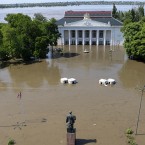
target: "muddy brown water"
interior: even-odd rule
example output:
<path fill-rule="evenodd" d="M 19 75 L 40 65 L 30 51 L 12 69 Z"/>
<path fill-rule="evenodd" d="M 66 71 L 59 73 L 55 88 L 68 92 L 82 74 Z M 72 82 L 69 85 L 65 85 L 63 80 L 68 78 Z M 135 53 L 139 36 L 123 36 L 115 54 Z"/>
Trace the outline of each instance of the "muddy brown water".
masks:
<path fill-rule="evenodd" d="M 16 65 L 12 65 L 6 68 L 0 70 L 0 145 L 7 145 L 10 138 L 15 139 L 17 145 L 66 145 L 66 125 L 65 120 L 66 116 L 71 109 L 77 118 L 75 125 L 77 131 L 76 135 L 77 139 L 77 145 L 86 145 L 84 144 L 93 145 L 126 145 L 127 140 L 124 133 L 126 129 L 130 127 L 135 131 L 136 129 L 141 93 L 137 88 L 142 88 L 145 84 L 145 65 L 144 63 L 128 60 L 123 48 L 118 46 L 114 47 L 94 46 L 84 46 L 90 53 L 83 53 L 83 46 L 73 46 L 69 47 L 65 46 L 63 56 L 56 54 L 50 59 L 43 60 L 40 62 L 26 65 L 22 64 Z M 136 142 L 140 145 L 145 145 L 145 93 L 143 96 L 138 128 L 137 133 L 139 134 L 135 136 Z M 113 78 L 118 82 L 112 87 L 99 86 L 98 82 L 100 78 Z M 74 78 L 79 82 L 73 86 L 68 84 L 64 85 L 60 83 L 60 77 Z M 16 97 L 21 90 L 21 98 Z"/>

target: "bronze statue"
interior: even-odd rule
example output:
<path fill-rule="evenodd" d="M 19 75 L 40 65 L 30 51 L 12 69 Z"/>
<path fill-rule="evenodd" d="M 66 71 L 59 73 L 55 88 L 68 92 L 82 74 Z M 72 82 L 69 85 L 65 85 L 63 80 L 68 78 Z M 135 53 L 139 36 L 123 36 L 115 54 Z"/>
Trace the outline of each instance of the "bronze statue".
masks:
<path fill-rule="evenodd" d="M 74 133 L 75 132 L 74 125 L 76 118 L 77 117 L 72 114 L 72 111 L 70 111 L 66 118 L 67 128 L 67 132 L 72 133 Z"/>

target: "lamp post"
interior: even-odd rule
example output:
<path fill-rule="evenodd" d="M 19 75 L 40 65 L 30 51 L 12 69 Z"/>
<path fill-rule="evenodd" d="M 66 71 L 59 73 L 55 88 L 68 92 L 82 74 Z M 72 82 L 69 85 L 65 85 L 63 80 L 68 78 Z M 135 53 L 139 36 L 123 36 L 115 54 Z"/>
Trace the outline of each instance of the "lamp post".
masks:
<path fill-rule="evenodd" d="M 144 87 L 142 89 L 138 89 L 141 90 L 142 94 L 141 92 L 141 98 L 140 103 L 138 116 L 136 128 L 136 133 L 135 134 L 137 135 L 138 128 L 140 115 L 141 107 L 142 103 L 142 99 L 145 89 L 145 84 Z"/>

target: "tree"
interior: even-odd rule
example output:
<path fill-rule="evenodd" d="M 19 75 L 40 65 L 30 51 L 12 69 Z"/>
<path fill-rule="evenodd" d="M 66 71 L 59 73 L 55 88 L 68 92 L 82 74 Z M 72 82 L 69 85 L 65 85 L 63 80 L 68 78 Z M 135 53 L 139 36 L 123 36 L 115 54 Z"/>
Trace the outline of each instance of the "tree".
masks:
<path fill-rule="evenodd" d="M 8 53 L 5 48 L 1 47 L 0 48 L 0 60 L 7 60 L 8 58 Z"/>
<path fill-rule="evenodd" d="M 0 31 L 0 46 L 1 46 L 3 42 L 3 37 L 1 29 Z"/>
<path fill-rule="evenodd" d="M 121 11 L 117 11 L 117 9 L 115 5 L 113 4 L 112 16 L 115 18 L 119 19 L 121 21 L 126 23 L 131 22 L 137 22 L 141 20 L 142 18 L 143 16 L 144 18 L 144 7 L 142 5 L 140 6 L 136 9 L 137 8 L 132 8 L 131 10 L 123 12 Z"/>
<path fill-rule="evenodd" d="M 124 31 L 124 39 L 125 37 L 124 46 L 125 48 L 129 58 L 137 60 L 145 61 L 145 24 L 140 22 L 133 22 L 135 23 L 131 23 L 127 25 L 126 25 L 123 31 Z"/>
<path fill-rule="evenodd" d="M 131 21 L 134 22 L 136 21 L 136 13 L 134 9 L 131 9 L 130 13 L 131 15 Z"/>
<path fill-rule="evenodd" d="M 36 37 L 40 36 L 41 34 L 38 26 L 32 21 L 30 17 L 22 14 L 8 14 L 6 18 L 4 19 L 8 21 L 8 23 L 9 27 L 15 31 L 15 36 L 16 38 L 14 42 L 16 43 L 17 42 L 18 49 L 17 50 L 20 50 L 21 54 L 19 54 L 19 56 L 26 60 L 30 59 L 30 56 L 32 56 L 33 52 L 35 49 L 35 41 Z M 13 49 L 15 49 L 11 42 L 10 45 L 10 47 Z M 15 51 L 17 52 L 19 51 Z"/>
<path fill-rule="evenodd" d="M 48 21 L 45 21 L 43 22 L 39 20 L 34 19 L 34 23 L 36 23 L 41 31 L 41 36 L 36 38 L 35 45 L 35 52 L 34 54 L 38 56 L 39 53 L 39 57 L 44 57 L 42 58 L 46 57 L 46 49 L 48 45 L 54 46 L 57 45 L 57 40 L 60 36 L 60 34 L 58 30 L 58 28 L 56 24 L 56 19 L 53 18 Z"/>
<path fill-rule="evenodd" d="M 118 14 L 118 20 L 122 21 L 123 23 L 124 19 L 124 13 L 121 11 L 119 11 Z"/>
<path fill-rule="evenodd" d="M 34 20 L 36 20 L 42 22 L 46 22 L 47 21 L 46 17 L 45 17 L 40 13 L 35 13 L 34 16 Z"/>
<path fill-rule="evenodd" d="M 124 13 L 124 17 L 123 28 L 120 30 L 123 32 L 124 36 L 124 46 L 128 55 L 129 58 L 137 60 L 145 61 L 145 23 L 144 25 L 145 19 L 144 14 L 144 10 L 143 6 L 139 6 L 138 9 L 134 9 L 130 10 L 129 11 Z"/>
<path fill-rule="evenodd" d="M 43 58 L 46 57 L 46 49 L 48 45 L 57 45 L 57 40 L 60 36 L 57 25 L 56 24 L 56 20 L 53 18 L 48 21 L 40 14 L 35 14 L 35 18 L 32 20 L 29 16 L 21 14 L 17 13 L 19 14 L 8 14 L 5 19 L 8 23 L 7 24 L 2 26 L 0 25 L 1 30 L 0 33 L 0 47 L 2 44 L 1 54 L 5 54 L 2 52 L 8 52 L 7 56 L 13 58 L 21 58 L 24 60 L 29 60 L 31 56 L 39 57 Z"/>
<path fill-rule="evenodd" d="M 46 24 L 45 22 L 46 34 L 49 40 L 49 45 L 53 46 L 57 45 L 57 41 L 60 36 L 61 36 L 58 30 L 58 28 L 56 24 L 55 25 L 56 21 L 53 17 L 52 19 L 50 19 Z"/>
<path fill-rule="evenodd" d="M 144 18 L 144 6 L 139 6 L 138 10 L 139 14 L 139 18 L 141 19 L 139 19 L 140 21 L 143 16 Z"/>
<path fill-rule="evenodd" d="M 3 46 L 1 47 L 5 48 L 5 49 L 8 53 L 10 58 L 11 57 L 16 57 L 18 53 L 19 53 L 17 49 L 18 47 L 18 42 L 16 33 L 15 29 L 12 28 L 8 25 L 6 25 L 2 27 L 3 39 Z"/>
<path fill-rule="evenodd" d="M 8 59 L 8 54 L 7 50 L 3 47 L 3 34 L 1 29 L 0 31 L 0 59 L 1 61 L 4 60 Z M 1 26 L 2 28 L 2 25 Z"/>
<path fill-rule="evenodd" d="M 114 3 L 113 4 L 112 16 L 115 18 L 119 18 L 118 17 L 117 9 Z"/>
<path fill-rule="evenodd" d="M 34 56 L 37 58 L 41 57 L 39 58 L 45 58 L 46 56 L 46 49 L 48 45 L 49 41 L 47 37 L 45 36 L 41 36 L 43 37 L 37 37 L 35 43 L 35 47 Z"/>

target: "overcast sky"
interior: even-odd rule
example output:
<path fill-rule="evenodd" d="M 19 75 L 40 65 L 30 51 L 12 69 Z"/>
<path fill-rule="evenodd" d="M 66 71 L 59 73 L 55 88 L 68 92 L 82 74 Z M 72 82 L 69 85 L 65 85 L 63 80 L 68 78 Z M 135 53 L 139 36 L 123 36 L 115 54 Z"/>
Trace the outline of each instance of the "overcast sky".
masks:
<path fill-rule="evenodd" d="M 0 0 L 0 4 L 9 4 L 24 3 L 34 3 L 38 2 L 36 3 L 47 2 L 65 2 L 69 1 L 67 2 L 74 1 L 101 1 L 99 0 Z M 120 0 L 103 0 L 106 1 L 122 1 Z M 139 1 L 139 0 L 121 0 L 124 1 Z M 144 1 L 145 3 L 145 0 L 141 0 L 140 1 Z"/>

